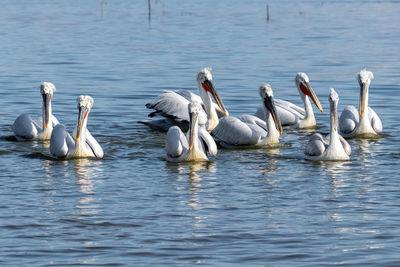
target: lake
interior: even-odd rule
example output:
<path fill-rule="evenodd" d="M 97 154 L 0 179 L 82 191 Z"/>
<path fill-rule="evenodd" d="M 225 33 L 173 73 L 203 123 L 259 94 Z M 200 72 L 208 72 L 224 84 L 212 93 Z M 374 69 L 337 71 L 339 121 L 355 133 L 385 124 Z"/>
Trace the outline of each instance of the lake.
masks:
<path fill-rule="evenodd" d="M 308 266 L 313 265 L 400 266 L 400 192 L 399 188 L 400 130 L 400 30 L 400 1 L 236 1 L 202 1 L 152 0 L 150 17 L 147 1 L 97 1 L 4 0 L 0 12 L 0 93 L 1 138 L 0 143 L 0 266 Z M 329 133 L 329 88 L 333 86 L 340 96 L 339 112 L 348 105 L 359 105 L 359 88 L 355 75 L 363 68 L 373 71 L 375 78 L 371 83 L 369 103 L 383 121 L 383 138 L 348 140 L 353 150 L 349 162 L 311 162 L 304 159 L 304 147 L 313 131 L 285 129 L 280 141 L 282 146 L 275 149 L 221 149 L 209 162 L 172 164 L 165 161 L 165 133 L 156 132 L 139 123 L 150 111 L 143 106 L 166 89 L 187 89 L 197 93 L 196 74 L 203 67 L 213 68 L 213 81 L 230 115 L 253 114 L 260 104 L 257 88 L 264 83 L 271 83 L 275 97 L 302 104 L 293 80 L 297 72 L 306 72 L 325 110 L 322 114 L 314 107 L 319 133 Z M 89 116 L 88 128 L 103 147 L 105 159 L 55 160 L 49 156 L 48 142 L 15 142 L 11 125 L 20 113 L 41 114 L 39 86 L 44 80 L 54 83 L 57 89 L 53 97 L 53 114 L 72 132 L 77 120 L 76 97 L 83 93 L 94 97 L 94 106 Z M 265 10 L 268 3 L 270 16 L 268 21 Z"/>

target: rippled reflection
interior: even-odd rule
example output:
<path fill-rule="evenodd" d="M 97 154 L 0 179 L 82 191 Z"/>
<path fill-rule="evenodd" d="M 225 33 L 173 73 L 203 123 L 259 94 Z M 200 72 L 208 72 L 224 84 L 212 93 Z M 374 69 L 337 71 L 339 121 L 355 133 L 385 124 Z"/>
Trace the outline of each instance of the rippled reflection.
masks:
<path fill-rule="evenodd" d="M 188 199 L 184 204 L 192 208 L 193 212 L 204 208 L 204 203 L 202 203 L 201 195 L 204 193 L 203 185 L 204 179 L 207 179 L 207 183 L 210 180 L 215 179 L 215 175 L 217 171 L 217 164 L 214 162 L 188 162 L 190 163 L 168 164 L 168 168 L 171 173 L 178 174 L 177 179 L 178 183 L 177 190 L 182 190 L 190 192 L 188 195 Z M 205 221 L 206 217 L 197 213 L 194 213 L 192 218 L 193 220 L 192 226 L 195 228 L 201 228 L 205 226 Z M 215 200 L 208 198 L 207 203 L 215 203 Z M 179 186 L 180 182 L 185 183 L 185 186 Z"/>
<path fill-rule="evenodd" d="M 330 177 L 330 181 L 332 197 L 333 201 L 343 197 L 344 193 L 340 189 L 350 186 L 349 181 L 345 180 L 352 177 L 345 178 L 347 173 L 351 171 L 351 162 L 345 161 L 327 161 L 325 162 L 320 162 L 323 168 Z M 335 204 L 336 208 L 331 210 L 333 211 L 330 216 L 330 220 L 334 222 L 338 222 L 343 221 L 342 212 L 343 207 L 342 204 Z"/>
<path fill-rule="evenodd" d="M 76 206 L 78 210 L 78 214 L 85 215 L 91 215 L 98 214 L 100 209 L 98 205 L 94 204 L 95 200 L 94 184 L 95 182 L 95 174 L 99 171 L 101 171 L 101 161 L 97 161 L 88 159 L 74 159 L 74 173 L 76 176 L 76 182 L 79 186 L 79 191 L 84 194 L 77 200 L 78 202 Z"/>
<path fill-rule="evenodd" d="M 372 148 L 377 146 L 374 146 L 382 140 L 380 139 L 358 139 L 358 144 L 360 151 L 361 152 L 367 156 L 370 156 L 372 153 Z M 381 147 L 377 147 L 378 149 L 382 149 Z"/>

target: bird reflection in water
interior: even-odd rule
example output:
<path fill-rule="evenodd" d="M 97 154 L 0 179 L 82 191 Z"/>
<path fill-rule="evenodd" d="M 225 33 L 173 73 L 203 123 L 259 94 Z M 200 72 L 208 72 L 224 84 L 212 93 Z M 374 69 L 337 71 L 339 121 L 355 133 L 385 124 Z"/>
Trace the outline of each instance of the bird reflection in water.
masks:
<path fill-rule="evenodd" d="M 179 190 L 184 190 L 190 192 L 187 199 L 184 204 L 190 207 L 195 211 L 205 207 L 201 199 L 201 194 L 203 191 L 203 183 L 206 178 L 208 184 L 211 183 L 216 179 L 215 174 L 217 171 L 217 164 L 214 162 L 208 162 L 192 162 L 173 164 L 168 163 L 168 167 L 171 172 L 175 174 L 178 174 L 176 178 L 180 185 L 181 181 L 188 185 L 176 187 Z M 205 216 L 194 213 L 193 216 L 193 227 L 197 228 L 201 228 L 205 227 Z M 215 205 L 213 199 L 208 199 L 207 203 L 207 207 L 211 207 L 208 205 Z"/>
<path fill-rule="evenodd" d="M 342 221 L 343 219 L 341 214 L 343 213 L 343 208 L 342 201 L 337 200 L 344 196 L 342 190 L 350 186 L 351 186 L 351 182 L 347 179 L 353 179 L 345 173 L 350 173 L 352 169 L 350 162 L 346 161 L 319 161 L 314 163 L 318 165 L 330 176 L 331 194 L 332 194 L 331 199 L 336 201 L 330 202 L 337 207 L 331 209 L 327 209 L 332 211 L 332 214 L 330 214 L 330 221 L 336 221 L 334 222 Z"/>
<path fill-rule="evenodd" d="M 95 197 L 94 187 L 95 183 L 94 178 L 96 173 L 101 170 L 101 166 L 102 162 L 88 159 L 84 158 L 74 159 L 74 173 L 76 176 L 76 184 L 79 185 L 79 191 L 83 194 L 77 201 L 77 205 L 75 206 L 78 210 L 78 214 L 83 215 L 91 215 L 98 214 L 100 210 L 99 205 L 95 204 Z"/>
<path fill-rule="evenodd" d="M 265 160 L 264 161 L 259 167 L 262 172 L 263 177 L 264 176 L 268 176 L 275 173 L 281 168 L 277 164 L 279 161 L 280 150 L 279 147 L 275 147 L 277 148 L 272 148 L 267 150 L 263 150 L 261 149 L 256 151 L 263 155 L 256 155 L 259 157 Z"/>
<path fill-rule="evenodd" d="M 370 157 L 373 152 L 372 152 L 371 148 L 373 147 L 377 149 L 382 149 L 382 147 L 380 146 L 374 146 L 379 143 L 382 142 L 382 138 L 374 138 L 372 139 L 359 139 L 357 140 L 360 151 L 363 155 L 363 156 L 362 160 L 365 160 L 365 158 Z M 376 152 L 381 152 L 379 151 L 373 151 Z"/>

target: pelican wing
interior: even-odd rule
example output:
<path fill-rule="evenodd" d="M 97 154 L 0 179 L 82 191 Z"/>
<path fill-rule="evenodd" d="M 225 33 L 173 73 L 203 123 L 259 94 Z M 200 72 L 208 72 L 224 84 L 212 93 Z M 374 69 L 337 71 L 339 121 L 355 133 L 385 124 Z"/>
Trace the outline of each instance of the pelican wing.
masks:
<path fill-rule="evenodd" d="M 344 149 L 344 150 L 349 157 L 351 153 L 351 147 L 347 141 L 340 135 L 339 134 L 340 141 Z"/>
<path fill-rule="evenodd" d="M 102 148 L 95 138 L 93 137 L 88 129 L 86 129 L 86 143 L 88 150 L 93 152 L 94 157 L 101 158 L 104 156 L 104 153 Z"/>
<path fill-rule="evenodd" d="M 28 114 L 23 114 L 19 116 L 18 116 L 14 123 L 12 127 L 15 135 L 16 135 L 17 139 L 21 140 L 28 139 L 32 139 L 36 137 L 41 129 L 40 124 L 36 121 L 31 118 Z"/>
<path fill-rule="evenodd" d="M 226 144 L 235 146 L 246 145 L 254 145 L 258 143 L 260 136 L 254 133 L 252 129 L 248 125 L 237 118 L 229 116 L 222 118 L 216 128 L 212 131 L 212 135 L 218 142 L 222 144 Z"/>
<path fill-rule="evenodd" d="M 344 134 L 349 134 L 354 131 L 359 122 L 359 114 L 357 110 L 354 106 L 347 106 L 342 112 L 339 119 L 339 124 L 340 132 Z"/>
<path fill-rule="evenodd" d="M 265 138 L 268 132 L 268 128 L 267 127 L 266 122 L 255 116 L 246 114 L 238 117 L 238 119 L 247 124 L 247 126 L 251 128 L 251 130 L 262 138 Z"/>
<path fill-rule="evenodd" d="M 178 122 L 189 122 L 189 111 L 188 106 L 190 102 L 187 98 L 188 94 L 187 92 L 184 96 L 174 91 L 166 90 L 154 100 L 146 104 L 146 107 L 150 109 L 154 109 L 155 111 L 149 114 L 149 117 L 153 117 L 159 115 L 168 118 L 170 118 Z M 207 115 L 203 109 L 199 115 L 199 124 L 204 125 L 207 121 Z"/>
<path fill-rule="evenodd" d="M 180 89 L 178 90 L 172 91 L 180 95 L 186 99 L 190 102 L 196 102 L 202 104 L 203 104 L 203 102 L 200 96 L 197 95 L 188 90 Z"/>
<path fill-rule="evenodd" d="M 373 128 L 376 133 L 381 133 L 383 128 L 381 120 L 377 114 L 372 108 L 368 107 L 369 111 L 369 116 L 371 123 L 372 128 Z"/>
<path fill-rule="evenodd" d="M 179 127 L 175 126 L 173 126 L 168 130 L 166 140 L 166 148 L 167 160 L 172 161 L 178 160 L 178 159 L 186 154 L 189 148 L 188 142 L 185 135 L 184 134 Z"/>
<path fill-rule="evenodd" d="M 50 153 L 54 156 L 58 157 L 59 158 L 65 158 L 67 155 L 69 150 L 72 150 L 74 147 L 74 142 L 72 138 L 68 132 L 66 130 L 65 126 L 61 124 L 57 124 L 53 130 L 50 140 Z"/>
<path fill-rule="evenodd" d="M 317 133 L 312 135 L 308 144 L 307 145 L 305 150 L 305 154 L 309 156 L 319 156 L 323 154 L 326 149 L 327 145 L 321 134 Z"/>
<path fill-rule="evenodd" d="M 298 120 L 304 118 L 305 113 L 304 109 L 297 106 L 287 101 L 279 99 L 274 99 L 274 103 L 277 111 L 277 113 L 281 121 L 282 126 L 288 126 L 296 124 Z M 259 107 L 255 115 L 257 117 L 263 120 L 265 119 L 264 110 L 263 106 Z"/>
<path fill-rule="evenodd" d="M 201 97 L 187 90 L 182 89 L 178 89 L 180 90 L 173 91 L 187 99 L 188 101 L 192 102 L 196 102 L 202 104 L 204 110 L 204 105 L 202 100 Z M 225 114 L 219 107 L 216 103 L 212 103 L 212 104 L 216 111 L 218 118 L 224 117 L 225 115 Z"/>
<path fill-rule="evenodd" d="M 274 103 L 277 107 L 281 107 L 289 111 L 299 117 L 304 117 L 305 115 L 305 110 L 302 108 L 288 101 L 280 99 L 274 99 Z"/>
<path fill-rule="evenodd" d="M 202 142 L 206 145 L 206 148 L 210 154 L 210 155 L 215 156 L 217 153 L 217 146 L 213 138 L 212 137 L 205 128 L 201 127 L 199 127 L 199 137 Z"/>

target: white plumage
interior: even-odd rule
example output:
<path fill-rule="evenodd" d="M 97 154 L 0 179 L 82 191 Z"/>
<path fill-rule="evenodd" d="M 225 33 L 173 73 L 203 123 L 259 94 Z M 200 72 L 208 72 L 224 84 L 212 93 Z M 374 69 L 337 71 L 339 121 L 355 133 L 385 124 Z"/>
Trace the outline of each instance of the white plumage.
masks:
<path fill-rule="evenodd" d="M 347 142 L 338 132 L 338 119 L 337 108 L 339 99 L 338 95 L 332 87 L 331 92 L 329 97 L 330 107 L 330 134 L 324 139 L 321 134 L 317 133 L 312 136 L 309 141 L 307 145 L 305 150 L 306 158 L 312 160 L 318 161 L 327 160 L 348 160 L 351 153 L 351 147 Z"/>
<path fill-rule="evenodd" d="M 297 128 L 308 128 L 316 126 L 316 122 L 310 98 L 320 110 L 322 113 L 323 109 L 315 93 L 310 84 L 308 76 L 304 73 L 299 72 L 295 78 L 295 83 L 298 90 L 304 106 L 304 109 L 295 105 L 290 102 L 284 100 L 278 99 L 274 99 L 275 107 L 276 105 L 277 113 L 283 126 L 289 126 Z M 257 111 L 255 115 L 260 118 L 263 118 L 263 107 L 260 107 Z"/>
<path fill-rule="evenodd" d="M 15 135 L 18 141 L 33 140 L 49 140 L 51 136 L 53 129 L 59 122 L 53 114 L 52 116 L 52 108 L 51 103 L 52 97 L 56 89 L 52 83 L 48 82 L 43 82 L 40 86 L 40 90 L 42 97 L 43 101 L 42 110 L 42 115 L 34 119 L 32 119 L 30 115 L 26 114 L 21 114 L 15 121 L 12 128 Z"/>
<path fill-rule="evenodd" d="M 360 87 L 360 102 L 359 111 L 353 106 L 349 106 L 345 108 L 341 114 L 339 122 L 340 130 L 341 134 L 346 138 L 361 136 L 369 137 L 379 135 L 382 131 L 382 123 L 379 117 L 373 109 L 368 106 L 368 100 L 369 96 L 368 92 L 371 81 L 374 77 L 372 72 L 363 69 L 358 73 L 357 77 Z"/>
<path fill-rule="evenodd" d="M 189 112 L 188 107 L 191 102 L 196 102 L 202 104 L 203 108 L 199 112 L 199 125 L 205 127 L 210 132 L 218 123 L 218 117 L 229 115 L 228 114 L 216 90 L 212 80 L 211 68 L 205 68 L 200 70 L 197 76 L 198 89 L 201 96 L 196 95 L 189 91 L 185 90 L 175 90 L 177 91 L 166 90 L 154 100 L 146 104 L 146 107 L 155 111 L 149 114 L 149 117 L 162 116 L 166 119 L 161 120 L 141 121 L 143 123 L 149 126 L 149 127 L 166 131 L 172 125 L 176 125 L 185 131 L 188 129 L 189 117 Z M 213 103 L 208 93 L 213 97 L 216 103 Z"/>
<path fill-rule="evenodd" d="M 273 93 L 269 84 L 264 84 L 259 89 L 259 94 L 263 103 L 264 120 L 252 115 L 243 115 L 237 118 L 235 117 L 229 116 L 222 118 L 216 128 L 211 133 L 212 135 L 219 144 L 224 147 L 229 148 L 240 146 L 266 146 L 279 143 L 279 137 L 282 132 L 281 124 L 279 118 L 276 113 L 276 110 L 273 99 Z"/>
<path fill-rule="evenodd" d="M 194 102 L 189 104 L 188 111 L 189 109 L 189 129 L 186 135 L 186 137 L 179 127 L 173 126 L 168 130 L 166 140 L 166 147 L 167 161 L 172 162 L 195 161 L 208 160 L 207 152 L 214 157 L 217 153 L 217 147 L 214 140 L 206 130 L 198 125 L 199 114 L 202 108 L 199 103 Z"/>
<path fill-rule="evenodd" d="M 73 158 L 80 158 L 91 157 L 102 158 L 104 154 L 102 149 L 98 142 L 96 141 L 87 128 L 88 115 L 93 105 L 94 101 L 92 97 L 86 95 L 82 95 L 77 98 L 79 114 L 78 115 L 78 121 L 72 137 L 67 131 L 64 125 L 58 124 L 54 129 L 50 141 L 50 153 L 57 158 L 64 158 L 68 159 Z"/>

